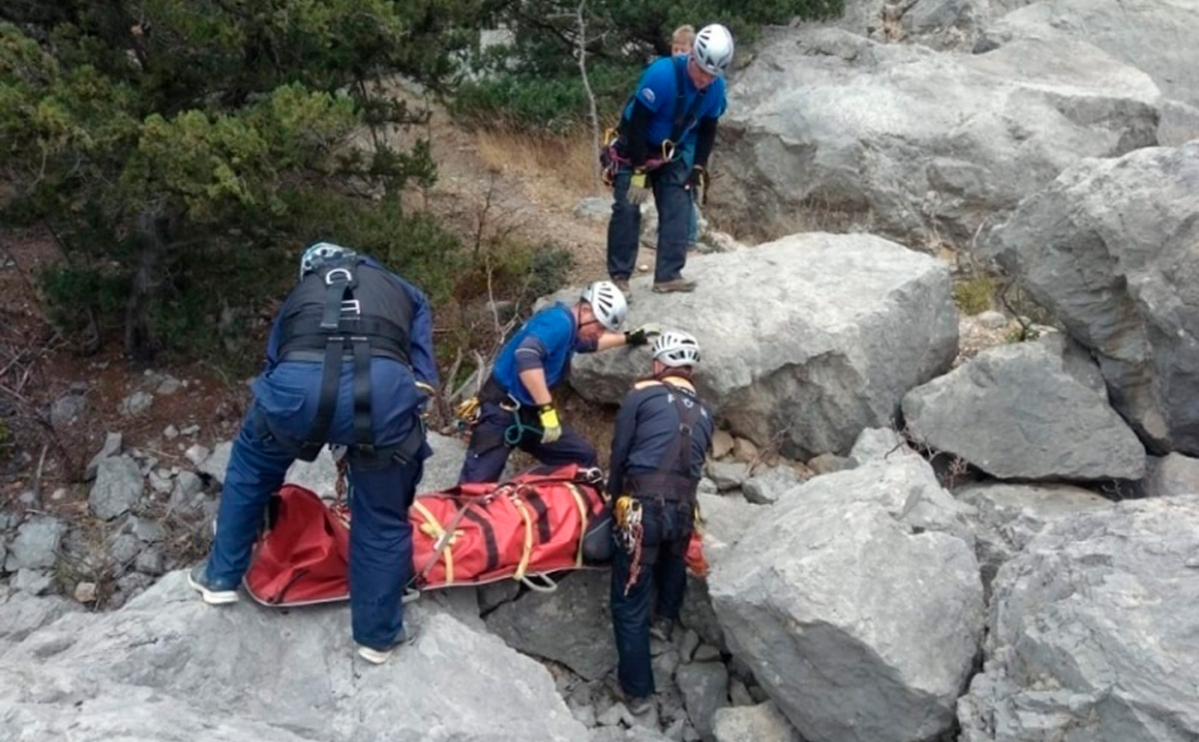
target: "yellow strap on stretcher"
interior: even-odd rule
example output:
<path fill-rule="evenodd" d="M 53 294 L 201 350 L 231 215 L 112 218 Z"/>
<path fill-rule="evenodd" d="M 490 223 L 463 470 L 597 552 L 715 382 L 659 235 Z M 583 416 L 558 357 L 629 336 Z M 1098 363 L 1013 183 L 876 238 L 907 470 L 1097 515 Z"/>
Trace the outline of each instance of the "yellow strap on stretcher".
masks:
<path fill-rule="evenodd" d="M 454 581 L 453 544 L 454 538 L 452 534 L 447 535 L 443 526 L 425 506 L 417 498 L 412 504 L 424 518 L 425 522 L 420 525 L 421 532 L 437 540 L 443 537 L 450 539 L 446 545 L 443 554 L 445 563 L 446 585 L 451 585 Z"/>
<path fill-rule="evenodd" d="M 584 544 L 589 518 L 588 520 L 587 508 L 581 493 L 573 483 L 566 482 L 566 486 L 573 496 L 579 512 L 580 522 L 580 533 L 576 559 L 576 567 L 583 567 Z"/>
<path fill-rule="evenodd" d="M 513 579 L 520 581 L 525 578 L 533 546 L 533 538 L 532 519 L 523 501 L 516 493 L 509 495 L 521 516 L 525 527 L 525 536 L 522 555 Z"/>

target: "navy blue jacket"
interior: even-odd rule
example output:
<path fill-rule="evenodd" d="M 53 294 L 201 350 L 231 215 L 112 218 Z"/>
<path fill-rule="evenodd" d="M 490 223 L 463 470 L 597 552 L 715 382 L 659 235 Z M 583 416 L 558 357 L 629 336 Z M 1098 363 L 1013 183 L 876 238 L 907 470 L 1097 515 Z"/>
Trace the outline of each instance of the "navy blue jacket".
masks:
<path fill-rule="evenodd" d="M 626 396 L 619 411 L 612 442 L 608 491 L 614 498 L 624 494 L 624 478 L 630 474 L 647 474 L 657 471 L 679 431 L 679 414 L 671 395 L 682 394 L 701 407 L 701 415 L 693 430 L 689 471 L 681 471 L 677 461 L 673 463 L 669 471 L 697 480 L 702 474 L 705 458 L 711 442 L 714 425 L 710 411 L 682 379 L 667 377 L 672 386 L 656 381 L 639 382 Z"/>

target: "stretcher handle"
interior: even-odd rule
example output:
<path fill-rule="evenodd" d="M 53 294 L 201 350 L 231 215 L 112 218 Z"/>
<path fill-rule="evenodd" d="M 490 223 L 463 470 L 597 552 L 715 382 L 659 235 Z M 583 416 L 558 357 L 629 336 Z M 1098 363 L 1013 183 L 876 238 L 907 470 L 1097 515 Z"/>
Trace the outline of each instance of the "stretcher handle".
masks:
<path fill-rule="evenodd" d="M 531 590 L 541 593 L 551 593 L 557 590 L 558 584 L 547 575 L 535 575 L 532 577 L 526 575 L 519 580 Z M 534 582 L 534 578 L 543 582 L 540 583 Z"/>
<path fill-rule="evenodd" d="M 405 587 L 402 597 L 402 604 L 406 604 L 417 601 L 422 596 L 422 592 L 420 589 L 412 587 Z"/>

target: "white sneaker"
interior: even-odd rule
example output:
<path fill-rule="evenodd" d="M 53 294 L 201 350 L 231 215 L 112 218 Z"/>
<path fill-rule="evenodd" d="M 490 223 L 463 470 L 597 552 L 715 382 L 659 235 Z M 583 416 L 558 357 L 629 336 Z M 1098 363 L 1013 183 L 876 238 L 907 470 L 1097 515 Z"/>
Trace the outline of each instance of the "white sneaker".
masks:
<path fill-rule="evenodd" d="M 394 648 L 386 650 L 378 650 L 359 644 L 357 652 L 360 657 L 373 664 L 380 665 L 386 663 L 394 654 Z"/>
<path fill-rule="evenodd" d="M 209 579 L 207 575 L 207 559 L 194 567 L 189 573 L 187 578 L 189 586 L 201 593 L 202 600 L 209 605 L 220 605 L 234 603 L 240 599 L 235 585 L 231 586 L 218 584 Z"/>
<path fill-rule="evenodd" d="M 358 644 L 357 654 L 361 657 L 372 664 L 381 665 L 390 660 L 399 647 L 414 643 L 416 636 L 416 629 L 405 626 L 397 640 L 391 647 L 385 650 L 380 650 Z"/>

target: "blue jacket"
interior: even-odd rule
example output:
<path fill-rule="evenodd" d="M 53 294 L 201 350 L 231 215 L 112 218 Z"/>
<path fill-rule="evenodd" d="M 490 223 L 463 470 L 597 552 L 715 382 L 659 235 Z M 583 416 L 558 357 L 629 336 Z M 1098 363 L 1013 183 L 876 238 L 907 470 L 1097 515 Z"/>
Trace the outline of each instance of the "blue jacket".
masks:
<path fill-rule="evenodd" d="M 411 428 L 428 397 L 414 385 L 417 380 L 437 388 L 438 376 L 434 353 L 431 310 L 422 292 L 372 259 L 367 258 L 364 264 L 385 271 L 397 290 L 407 295 L 412 305 L 412 318 L 409 333 L 411 367 L 389 358 L 375 357 L 371 362 L 372 416 L 377 445 L 388 445 L 402 439 Z M 257 403 L 276 420 L 287 420 L 286 433 L 299 440 L 305 439 L 318 405 L 323 363 L 319 362 L 297 361 L 280 362 L 279 351 L 282 318 L 287 312 L 286 301 L 274 321 L 268 341 L 266 369 L 250 385 Z M 353 361 L 348 359 L 343 362 L 336 415 L 329 437 L 333 443 L 353 442 Z"/>
<path fill-rule="evenodd" d="M 552 389 L 567 377 L 574 352 L 591 352 L 595 350 L 595 343 L 582 343 L 578 338 L 576 322 L 570 307 L 562 303 L 557 303 L 532 316 L 503 347 L 495 363 L 493 375 L 497 383 L 523 406 L 534 406 L 535 402 L 521 383 L 519 373 L 534 368 L 543 369 L 548 387 Z"/>
<path fill-rule="evenodd" d="M 631 117 L 634 100 L 639 101 L 654 113 L 647 131 L 648 144 L 652 148 L 660 147 L 661 143 L 670 137 L 674 125 L 677 82 L 676 66 L 683 67 L 684 95 L 684 110 L 689 111 L 700 91 L 695 87 L 685 69 L 687 56 L 662 57 L 649 65 L 642 74 L 634 98 L 627 103 L 622 115 L 626 120 Z M 687 127 L 675 141 L 676 146 L 683 148 L 690 146 L 693 150 L 699 121 L 706 118 L 717 119 L 724 113 L 727 106 L 724 78 L 715 78 L 703 94 L 703 99 Z"/>
<path fill-rule="evenodd" d="M 669 386 L 664 383 L 648 381 L 638 383 L 626 396 L 619 411 L 612 440 L 608 491 L 615 498 L 625 493 L 625 477 L 629 474 L 648 474 L 657 471 L 679 432 L 680 414 L 671 398 L 673 394 L 682 394 L 701 407 L 701 416 L 692 431 L 690 465 L 689 471 L 681 471 L 676 461 L 669 471 L 697 480 L 702 474 L 706 454 L 710 446 L 714 425 L 711 413 L 694 392 L 683 386 Z"/>

